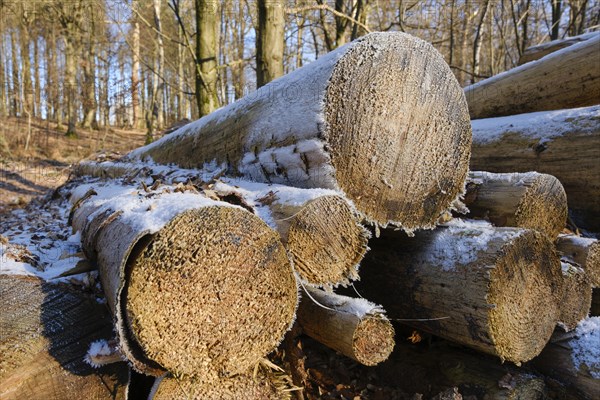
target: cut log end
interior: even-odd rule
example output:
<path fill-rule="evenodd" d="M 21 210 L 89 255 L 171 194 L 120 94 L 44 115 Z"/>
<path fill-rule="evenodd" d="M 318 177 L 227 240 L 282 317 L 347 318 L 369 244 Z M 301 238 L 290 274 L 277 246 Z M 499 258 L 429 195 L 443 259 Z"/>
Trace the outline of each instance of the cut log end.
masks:
<path fill-rule="evenodd" d="M 318 286 L 340 283 L 344 284 L 357 278 L 357 267 L 367 251 L 368 233 L 360 223 L 359 218 L 344 198 L 340 196 L 323 196 L 312 201 L 302 208 L 294 217 L 287 236 L 287 248 L 294 262 L 294 266 L 301 278 L 310 284 Z"/>
<path fill-rule="evenodd" d="M 329 80 L 324 102 L 325 136 L 327 140 L 338 184 L 368 219 L 383 226 L 394 222 L 408 230 L 433 225 L 441 213 L 445 211 L 462 190 L 467 171 L 471 139 L 471 131 L 467 105 L 457 81 L 439 53 L 428 43 L 408 35 L 379 33 L 365 36 L 338 61 Z"/>
<path fill-rule="evenodd" d="M 546 234 L 549 238 L 554 239 L 564 228 L 566 223 L 568 210 L 566 193 L 561 183 L 556 177 L 546 174 L 535 174 L 535 177 L 526 191 L 518 207 L 516 214 L 516 218 L 517 226 L 525 228 L 534 229 Z"/>
<path fill-rule="evenodd" d="M 563 289 L 559 286 L 562 281 L 558 259 L 551 243 L 540 233 L 533 231 L 524 231 L 518 237 L 504 245 L 496 261 L 496 266 L 491 273 L 491 283 L 487 302 L 495 306 L 489 312 L 491 338 L 494 343 L 496 353 L 503 359 L 518 363 L 527 361 L 539 354 L 551 336 L 559 314 L 559 304 Z"/>
<path fill-rule="evenodd" d="M 238 208 L 214 206 L 183 212 L 156 234 L 130 263 L 129 278 L 125 293 L 130 330 L 148 357 L 172 372 L 191 376 L 214 370 L 228 374 L 244 372 L 278 344 L 293 318 L 297 302 L 297 287 L 285 252 L 277 234 L 252 214 Z"/>
<path fill-rule="evenodd" d="M 590 284 L 589 279 L 582 268 L 571 265 L 566 263 L 562 263 L 563 282 L 564 294 L 560 306 L 561 312 L 559 320 L 559 325 L 567 332 L 576 328 L 579 322 L 587 317 L 591 308 L 592 298 L 592 288 Z"/>
<path fill-rule="evenodd" d="M 353 345 L 354 355 L 357 361 L 367 366 L 374 366 L 388 359 L 395 345 L 394 334 L 394 329 L 391 323 L 385 316 L 378 314 L 368 314 L 359 322 L 354 332 Z"/>
<path fill-rule="evenodd" d="M 592 287 L 600 287 L 600 241 L 594 239 L 571 235 L 562 235 L 557 238 L 556 244 L 557 248 L 561 255 L 562 259 L 571 264 L 575 264 L 584 269 Z"/>

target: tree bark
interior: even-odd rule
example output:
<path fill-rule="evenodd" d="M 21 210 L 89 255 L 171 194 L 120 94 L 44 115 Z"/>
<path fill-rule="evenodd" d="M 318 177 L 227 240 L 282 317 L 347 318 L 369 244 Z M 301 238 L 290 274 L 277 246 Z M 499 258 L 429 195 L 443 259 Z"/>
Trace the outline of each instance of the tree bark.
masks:
<path fill-rule="evenodd" d="M 587 108 L 527 114 L 521 116 L 479 120 L 472 121 L 473 133 L 473 142 L 471 158 L 471 169 L 502 173 L 535 171 L 552 175 L 559 179 L 567 194 L 568 203 L 573 221 L 581 227 L 594 231 L 600 231 L 600 174 L 596 173 L 600 156 L 600 127 L 597 122 L 600 115 L 600 105 Z"/>
<path fill-rule="evenodd" d="M 486 118 L 538 111 L 553 110 L 594 105 L 600 97 L 600 36 L 593 38 L 548 55 L 534 62 L 528 63 L 465 88 L 465 93 L 472 119 Z"/>
<path fill-rule="evenodd" d="M 560 39 L 527 48 L 521 56 L 518 64 L 520 65 L 540 59 L 554 52 L 581 42 L 596 38 L 600 36 L 600 32 L 591 32 L 586 34 L 564 38 L 565 39 Z"/>
<path fill-rule="evenodd" d="M 364 299 L 339 295 L 312 288 L 307 288 L 303 291 L 298 313 L 298 321 L 302 327 L 304 333 L 325 345 L 364 365 L 373 366 L 385 361 L 391 353 L 394 347 L 394 328 L 386 317 L 383 308 Z"/>
<path fill-rule="evenodd" d="M 509 228 L 495 228 L 481 224 L 468 224 L 457 222 L 437 230 L 418 232 L 414 238 L 408 238 L 402 233 L 385 230 L 381 237 L 370 242 L 371 251 L 367 253 L 361 268 L 361 280 L 357 286 L 360 293 L 385 307 L 392 319 L 406 319 L 408 324 L 428 332 L 517 364 L 532 359 L 540 352 L 550 337 L 559 317 L 559 302 L 563 294 L 560 264 L 550 241 L 537 231 Z"/>
<path fill-rule="evenodd" d="M 5 118 L 8 114 L 8 110 L 10 107 L 10 103 L 7 98 L 7 87 L 8 81 L 6 72 L 5 68 L 7 67 L 5 56 L 5 43 L 4 39 L 5 35 L 4 26 L 4 20 L 0 18 L 0 37 L 2 37 L 2 40 L 0 40 L 0 118 Z"/>
<path fill-rule="evenodd" d="M 218 2 L 206 0 L 196 0 L 196 23 L 199 36 L 196 41 L 196 95 L 198 108 L 200 117 L 210 114 L 219 107 L 217 92 L 217 74 L 218 54 L 220 15 Z"/>
<path fill-rule="evenodd" d="M 592 346 L 597 346 L 593 338 L 599 337 L 600 324 L 598 317 L 585 319 L 576 330 L 566 333 L 557 330 L 543 351 L 532 363 L 537 369 L 566 385 L 571 393 L 575 393 L 587 400 L 596 399 L 600 389 L 600 361 Z"/>
<path fill-rule="evenodd" d="M 556 245 L 563 261 L 577 265 L 584 269 L 587 276 L 588 276 L 593 287 L 600 287 L 600 243 L 595 239 L 588 238 L 572 235 L 560 235 L 556 241 Z"/>
<path fill-rule="evenodd" d="M 498 174 L 478 171 L 469 173 L 464 203 L 469 209 L 468 217 L 488 220 L 497 226 L 519 227 L 537 230 L 547 235 L 549 239 L 554 240 L 565 227 L 568 213 L 567 198 L 565 191 L 559 180 L 552 175 L 542 174 L 535 172 Z"/>
<path fill-rule="evenodd" d="M 0 275 L 0 322 L 2 329 L 0 340 L 0 382 L 0 397 L 5 400 L 28 399 L 34 400 L 65 399 L 125 398 L 129 379 L 129 368 L 124 362 L 109 365 L 96 369 L 84 362 L 84 357 L 91 343 L 96 340 L 111 338 L 113 333 L 110 318 L 104 306 L 96 302 L 95 298 L 60 284 L 51 284 L 32 277 Z"/>
<path fill-rule="evenodd" d="M 96 33 L 94 18 L 94 7 L 90 4 L 87 9 L 91 20 L 88 28 L 87 37 L 87 45 L 82 54 L 84 82 L 83 95 L 83 107 L 84 117 L 82 126 L 87 129 L 97 128 L 96 111 L 97 113 L 96 88 L 96 62 L 95 58 L 96 54 Z"/>
<path fill-rule="evenodd" d="M 256 35 L 256 67 L 257 87 L 261 87 L 275 79 L 283 75 L 284 35 L 285 24 L 284 13 L 284 9 L 285 5 L 283 0 L 260 0 L 257 2 L 258 8 L 258 27 Z"/>
<path fill-rule="evenodd" d="M 368 232 L 362 225 L 357 212 L 348 200 L 334 191 L 318 189 L 305 189 L 222 178 L 203 177 L 204 181 L 200 190 L 204 190 L 216 199 L 246 208 L 252 211 L 279 233 L 295 271 L 303 282 L 309 285 L 330 287 L 348 283 L 358 278 L 358 266 L 367 250 Z M 121 177 L 130 182 L 139 182 L 151 178 L 164 184 L 173 184 L 196 181 L 199 173 L 195 170 L 177 170 L 149 165 L 139 165 L 123 163 L 106 163 L 82 162 L 76 166 L 73 173 L 78 176 L 88 176 L 106 179 Z"/>
<path fill-rule="evenodd" d="M 262 88 L 254 94 L 184 127 L 153 144 L 129 153 L 128 159 L 148 157 L 159 163 L 174 163 L 182 167 L 200 167 L 209 162 L 226 163 L 229 175 L 240 175 L 252 180 L 301 187 L 320 187 L 343 191 L 367 220 L 381 225 L 396 224 L 408 230 L 431 226 L 462 190 L 467 171 L 470 141 L 470 130 L 464 97 L 448 66 L 431 45 L 403 33 L 372 33 Z M 367 92 L 373 96 L 358 95 Z"/>
<path fill-rule="evenodd" d="M 140 107 L 139 91 L 144 88 L 140 86 L 140 28 L 138 18 L 134 11 L 132 26 L 132 52 L 131 87 L 132 119 L 132 126 L 136 129 L 140 129 L 140 123 L 142 120 L 142 111 Z M 131 5 L 132 9 L 137 10 L 139 6 L 138 0 L 134 0 Z"/>
<path fill-rule="evenodd" d="M 81 232 L 83 250 L 89 260 L 97 264 L 109 307 L 115 317 L 120 347 L 135 369 L 146 374 L 160 376 L 165 370 L 190 376 L 206 374 L 243 373 L 254 366 L 257 361 L 275 348 L 292 321 L 297 301 L 296 283 L 284 249 L 277 234 L 252 213 L 226 203 L 213 201 L 199 194 L 187 193 L 173 186 L 135 191 L 129 187 L 88 185 L 74 190 L 70 199 L 74 202 L 71 219 L 74 230 Z"/>
<path fill-rule="evenodd" d="M 20 92 L 21 90 L 19 76 L 18 52 L 17 48 L 15 31 L 13 28 L 10 32 L 11 55 L 12 67 L 12 87 L 10 92 L 11 102 L 12 108 L 11 106 L 12 116 L 21 116 L 21 99 Z"/>

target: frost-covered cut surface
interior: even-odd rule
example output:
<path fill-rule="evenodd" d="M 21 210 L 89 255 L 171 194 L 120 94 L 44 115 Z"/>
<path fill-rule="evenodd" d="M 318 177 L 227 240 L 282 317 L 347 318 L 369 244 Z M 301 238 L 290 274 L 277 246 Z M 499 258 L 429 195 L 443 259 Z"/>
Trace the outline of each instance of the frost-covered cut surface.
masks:
<path fill-rule="evenodd" d="M 476 184 L 483 184 L 487 180 L 502 181 L 515 186 L 522 186 L 529 182 L 533 181 L 537 177 L 540 175 L 538 172 L 512 173 L 493 173 L 481 171 L 470 172 L 469 178 L 469 182 Z"/>
<path fill-rule="evenodd" d="M 573 364 L 578 371 L 581 368 L 585 365 L 593 378 L 600 379 L 600 317 L 589 317 L 579 323 L 575 331 L 575 338 L 569 342 L 572 349 L 572 358 Z"/>
<path fill-rule="evenodd" d="M 88 221 L 108 209 L 121 212 L 119 219 L 139 232 L 156 233 L 176 216 L 187 210 L 213 206 L 239 207 L 227 203 L 215 201 L 197 193 L 189 192 L 174 192 L 175 186 L 163 185 L 156 190 L 147 192 L 130 186 L 124 186 L 120 183 L 115 181 L 98 184 L 86 184 L 79 187 L 74 191 L 72 199 L 78 199 L 92 188 L 97 194 L 85 201 L 85 207 L 92 207 L 97 210 L 89 216 Z"/>
<path fill-rule="evenodd" d="M 576 130 L 581 133 L 591 133 L 598 130 L 600 122 L 600 105 L 595 106 L 561 110 L 529 113 L 510 116 L 472 120 L 473 144 L 484 144 L 500 140 L 505 133 L 517 132 L 524 137 L 543 140 L 561 136 L 570 131 Z"/>
<path fill-rule="evenodd" d="M 479 252 L 488 250 L 488 245 L 492 239 L 499 237 L 506 241 L 513 239 L 519 235 L 519 231 L 508 229 L 499 229 L 492 226 L 488 221 L 475 220 L 454 219 L 445 224 L 445 227 L 439 228 L 434 240 L 423 251 L 423 261 L 429 264 L 441 266 L 443 271 L 451 271 L 455 269 L 457 265 L 467 265 L 477 260 Z"/>

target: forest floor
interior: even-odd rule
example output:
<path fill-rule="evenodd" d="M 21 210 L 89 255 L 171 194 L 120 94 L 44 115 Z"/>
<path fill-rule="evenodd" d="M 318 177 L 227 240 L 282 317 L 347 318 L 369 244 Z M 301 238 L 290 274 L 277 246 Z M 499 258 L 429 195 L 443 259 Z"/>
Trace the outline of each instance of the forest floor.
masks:
<path fill-rule="evenodd" d="M 111 128 L 95 130 L 78 129 L 78 138 L 65 137 L 65 128 L 57 129 L 56 123 L 33 119 L 30 124 L 27 118 L 0 118 L 0 213 L 12 209 L 23 207 L 36 197 L 63 184 L 68 178 L 71 166 L 84 159 L 103 153 L 111 153 L 124 154 L 135 148 L 143 145 L 145 140 L 145 132 L 140 130 L 131 130 Z"/>

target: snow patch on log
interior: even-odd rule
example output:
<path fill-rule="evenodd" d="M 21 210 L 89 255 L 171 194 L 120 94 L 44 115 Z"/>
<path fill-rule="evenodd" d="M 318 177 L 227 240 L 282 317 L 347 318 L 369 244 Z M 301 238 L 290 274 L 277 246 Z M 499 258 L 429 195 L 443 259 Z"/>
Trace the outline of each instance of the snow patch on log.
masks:
<path fill-rule="evenodd" d="M 137 230 L 152 234 L 157 232 L 176 216 L 187 210 L 211 206 L 241 207 L 227 203 L 215 201 L 195 193 L 185 193 L 174 192 L 175 186 L 161 186 L 154 196 L 147 196 L 139 193 L 138 189 L 133 189 L 129 186 L 124 186 L 119 183 L 95 183 L 82 185 L 73 191 L 71 202 L 74 203 L 92 189 L 98 193 L 87 201 L 87 205 L 98 209 L 88 216 L 88 221 L 108 209 L 119 210 L 123 221 Z M 168 196 L 162 196 L 168 192 Z"/>
<path fill-rule="evenodd" d="M 578 370 L 585 366 L 588 370 L 591 376 L 596 379 L 600 379 L 600 317 L 590 317 L 580 322 L 575 331 L 575 338 L 569 343 L 572 348 L 572 358 L 573 364 Z"/>
<path fill-rule="evenodd" d="M 473 144 L 486 144 L 500 140 L 503 136 L 512 132 L 517 132 L 521 136 L 533 139 L 547 140 L 552 138 L 561 136 L 576 129 L 580 132 L 585 134 L 597 131 L 597 124 L 590 124 L 590 120 L 600 120 L 600 105 L 553 111 L 546 111 L 483 119 L 472 120 Z"/>
<path fill-rule="evenodd" d="M 501 231 L 496 228 L 489 222 L 480 220 L 474 220 L 454 219 L 445 224 L 448 229 L 441 229 L 436 240 L 431 242 L 431 248 L 427 249 L 423 252 L 423 260 L 433 265 L 441 265 L 443 271 L 454 271 L 457 264 L 463 265 L 467 265 L 477 260 L 479 252 L 486 250 L 491 239 L 497 236 Z M 519 232 L 514 230 L 507 230 L 501 233 L 507 241 L 519 235 Z M 464 235 L 463 239 L 459 243 L 455 239 L 456 232 L 464 232 L 466 228 L 470 235 Z"/>

